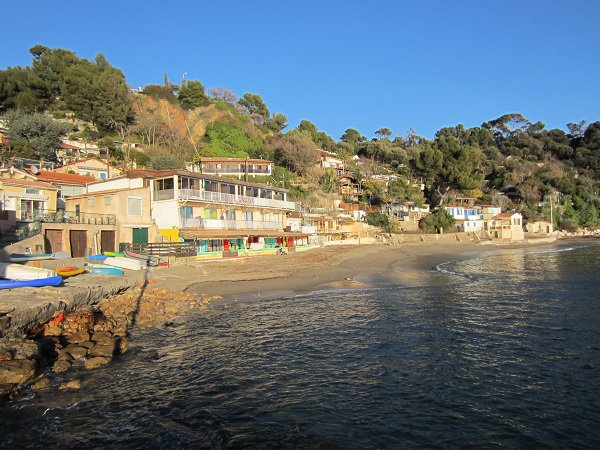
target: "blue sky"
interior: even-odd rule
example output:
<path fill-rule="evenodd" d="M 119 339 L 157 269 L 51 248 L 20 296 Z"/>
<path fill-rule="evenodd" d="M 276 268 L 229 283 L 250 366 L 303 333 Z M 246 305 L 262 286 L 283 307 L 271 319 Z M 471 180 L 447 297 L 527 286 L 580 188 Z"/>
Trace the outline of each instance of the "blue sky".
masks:
<path fill-rule="evenodd" d="M 380 127 L 388 127 L 397 135 L 405 135 L 409 128 L 429 138 L 441 127 L 462 124 L 470 128 L 509 112 L 519 112 L 532 121 L 542 120 L 548 128 L 565 128 L 566 123 L 579 120 L 600 121 L 600 0 L 540 1 L 459 0 L 447 1 L 241 1 L 119 1 L 85 2 L 68 0 L 11 2 L 0 0 L 0 68 L 32 63 L 28 49 L 37 44 L 72 50 L 80 57 L 91 59 L 101 51 L 111 64 L 121 69 L 132 87 L 162 83 L 165 71 L 173 82 L 179 83 L 183 77 L 200 80 L 206 87 L 227 87 L 239 95 L 249 91 L 262 96 L 271 112 L 284 112 L 293 128 L 303 119 L 308 119 L 337 140 L 347 127 L 355 128 L 370 138 Z"/>

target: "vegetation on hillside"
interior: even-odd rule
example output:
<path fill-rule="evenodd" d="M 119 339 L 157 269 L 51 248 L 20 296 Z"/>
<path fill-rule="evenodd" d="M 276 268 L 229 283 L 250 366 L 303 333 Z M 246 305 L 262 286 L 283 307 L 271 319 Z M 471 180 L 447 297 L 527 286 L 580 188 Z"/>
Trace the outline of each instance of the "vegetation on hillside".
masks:
<path fill-rule="evenodd" d="M 205 88 L 199 80 L 189 80 L 177 85 L 170 82 L 166 74 L 161 85 L 146 85 L 142 92 L 132 94 L 121 71 L 111 66 L 101 53 L 92 62 L 79 57 L 70 51 L 37 45 L 31 49 L 32 63 L 27 67 L 10 67 L 0 72 L 0 112 L 9 142 L 0 146 L 0 159 L 16 155 L 49 159 L 61 138 L 68 137 L 97 142 L 108 149 L 115 162 L 125 167 L 135 164 L 155 168 L 184 167 L 185 163 L 205 155 L 272 159 L 277 166 L 272 178 L 264 181 L 287 186 L 293 198 L 308 204 L 318 204 L 318 198 L 336 191 L 338 180 L 333 172 L 316 168 L 320 150 L 331 152 L 344 159 L 355 180 L 363 182 L 363 202 L 373 205 L 388 205 L 409 202 L 435 206 L 448 203 L 456 196 L 473 197 L 522 212 L 528 220 L 549 219 L 550 202 L 554 208 L 557 224 L 563 228 L 596 227 L 600 225 L 600 123 L 575 122 L 567 124 L 568 131 L 546 128 L 542 122 L 533 122 L 517 113 L 507 114 L 472 128 L 459 125 L 438 130 L 433 139 L 422 138 L 412 129 L 401 137 L 385 126 L 375 130 L 372 139 L 349 127 L 337 141 L 307 119 L 291 130 L 285 113 L 272 113 L 260 95 L 248 92 L 239 97 L 224 87 Z M 425 226 L 434 229 L 447 226 L 444 217 L 433 216 Z M 369 176 L 383 174 L 397 178 L 386 186 L 371 180 Z M 389 224 L 381 215 L 374 215 L 371 220 Z M 143 143 L 143 151 L 133 149 L 132 143 Z"/>

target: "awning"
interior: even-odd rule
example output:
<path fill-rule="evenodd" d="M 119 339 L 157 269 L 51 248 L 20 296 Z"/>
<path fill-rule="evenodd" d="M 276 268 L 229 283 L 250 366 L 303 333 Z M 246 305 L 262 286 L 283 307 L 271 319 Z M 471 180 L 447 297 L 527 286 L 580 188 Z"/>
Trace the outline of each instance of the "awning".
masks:
<path fill-rule="evenodd" d="M 251 236 L 266 237 L 308 237 L 310 234 L 297 232 L 289 232 L 274 230 L 221 230 L 191 229 L 179 230 L 179 236 L 185 239 L 217 239 L 242 238 Z"/>

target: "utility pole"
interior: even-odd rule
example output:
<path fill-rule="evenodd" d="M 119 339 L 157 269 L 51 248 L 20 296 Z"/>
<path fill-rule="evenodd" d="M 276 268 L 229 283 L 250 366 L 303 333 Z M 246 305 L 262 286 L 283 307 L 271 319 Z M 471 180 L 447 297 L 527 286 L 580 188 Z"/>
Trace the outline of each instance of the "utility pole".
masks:
<path fill-rule="evenodd" d="M 554 231 L 553 211 L 553 194 L 554 193 L 550 192 L 550 213 L 551 229 L 552 234 Z"/>
<path fill-rule="evenodd" d="M 110 179 L 110 170 L 109 155 L 109 151 L 110 151 L 108 146 L 107 145 L 106 152 L 106 156 L 107 174 L 107 179 Z"/>

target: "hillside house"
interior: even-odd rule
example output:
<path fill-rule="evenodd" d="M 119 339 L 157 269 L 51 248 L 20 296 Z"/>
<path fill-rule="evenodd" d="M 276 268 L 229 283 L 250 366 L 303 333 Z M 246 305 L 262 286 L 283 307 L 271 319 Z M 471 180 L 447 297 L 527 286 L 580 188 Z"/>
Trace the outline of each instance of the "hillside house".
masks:
<path fill-rule="evenodd" d="M 93 157 L 80 160 L 76 160 L 59 167 L 55 169 L 56 172 L 63 173 L 69 173 L 84 176 L 89 176 L 94 178 L 97 180 L 105 180 L 122 176 L 123 172 L 122 170 L 109 164 L 105 161 L 98 158 Z"/>
<path fill-rule="evenodd" d="M 483 215 L 480 208 L 457 205 L 449 205 L 444 207 L 447 212 L 457 221 L 456 226 L 459 232 L 475 232 L 483 230 L 484 224 Z"/>
<path fill-rule="evenodd" d="M 192 164 L 188 164 L 187 169 L 192 172 L 219 176 L 223 175 L 228 176 L 233 176 L 239 179 L 260 176 L 272 176 L 272 165 L 271 161 L 259 159 L 241 158 L 211 157 L 201 157 L 198 163 Z"/>

